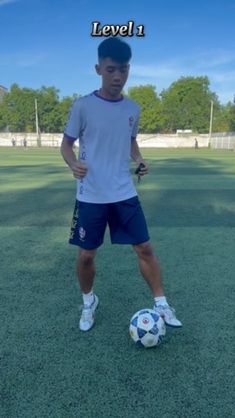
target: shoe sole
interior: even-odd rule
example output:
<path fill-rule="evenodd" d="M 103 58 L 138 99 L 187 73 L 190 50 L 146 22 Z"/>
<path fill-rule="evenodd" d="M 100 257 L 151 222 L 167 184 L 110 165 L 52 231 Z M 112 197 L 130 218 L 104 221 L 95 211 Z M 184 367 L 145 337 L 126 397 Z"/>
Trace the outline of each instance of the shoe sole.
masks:
<path fill-rule="evenodd" d="M 166 325 L 167 326 L 171 328 L 182 328 L 182 325 L 173 325 L 169 324 L 164 321 Z"/>
<path fill-rule="evenodd" d="M 182 323 L 181 325 L 174 325 L 170 324 L 165 321 L 164 316 L 161 316 L 161 317 L 164 321 L 165 325 L 171 328 L 181 328 L 182 327 Z"/>

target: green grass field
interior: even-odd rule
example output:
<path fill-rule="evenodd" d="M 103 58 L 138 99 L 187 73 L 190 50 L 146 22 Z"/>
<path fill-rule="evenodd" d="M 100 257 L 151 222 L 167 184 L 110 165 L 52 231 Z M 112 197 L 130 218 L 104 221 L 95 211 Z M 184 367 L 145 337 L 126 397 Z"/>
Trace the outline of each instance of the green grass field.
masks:
<path fill-rule="evenodd" d="M 234 343 L 235 213 L 235 153 L 205 150 L 148 150 L 142 151 L 150 166 L 150 174 L 137 186 L 149 227 L 152 242 L 161 262 L 166 293 L 184 325 L 181 330 L 168 330 L 165 342 L 159 347 L 147 350 L 136 348 L 128 336 L 129 319 L 136 310 L 152 306 L 152 297 L 137 268 L 136 257 L 131 247 L 111 246 L 108 235 L 97 257 L 97 276 L 95 289 L 101 300 L 94 330 L 84 334 L 78 330 L 80 295 L 75 276 L 76 248 L 67 244 L 75 196 L 75 181 L 62 160 L 58 149 L 0 149 L 0 252 L 1 256 L 0 273 L 1 299 L 0 303 L 1 333 L 1 417 L 6 418 L 135 418 L 227 418 L 234 417 Z"/>

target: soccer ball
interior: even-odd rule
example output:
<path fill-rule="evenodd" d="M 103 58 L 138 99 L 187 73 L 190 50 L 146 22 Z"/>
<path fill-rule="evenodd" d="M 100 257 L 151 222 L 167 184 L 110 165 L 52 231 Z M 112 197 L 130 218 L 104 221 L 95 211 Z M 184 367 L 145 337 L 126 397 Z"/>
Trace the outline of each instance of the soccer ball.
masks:
<path fill-rule="evenodd" d="M 147 348 L 153 347 L 159 345 L 163 339 L 166 333 L 166 329 L 164 321 L 154 310 L 150 309 L 143 309 L 136 312 L 132 317 L 130 321 L 129 332 L 131 337 L 136 344 L 136 345 Z"/>

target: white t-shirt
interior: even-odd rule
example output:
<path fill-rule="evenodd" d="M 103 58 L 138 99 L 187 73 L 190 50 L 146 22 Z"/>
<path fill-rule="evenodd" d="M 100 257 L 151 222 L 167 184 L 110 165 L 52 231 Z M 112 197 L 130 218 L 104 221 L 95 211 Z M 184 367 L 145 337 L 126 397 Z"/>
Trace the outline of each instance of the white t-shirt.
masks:
<path fill-rule="evenodd" d="M 77 99 L 73 104 L 65 130 L 65 134 L 73 140 L 79 139 L 79 159 L 87 165 L 88 169 L 86 176 L 81 180 L 77 180 L 77 199 L 80 201 L 94 203 L 110 203 L 125 200 L 137 195 L 129 168 L 131 145 L 131 138 L 137 136 L 140 111 L 139 106 L 133 101 L 128 98 L 124 97 L 118 100 L 112 101 L 102 98 L 95 92 L 91 94 Z"/>

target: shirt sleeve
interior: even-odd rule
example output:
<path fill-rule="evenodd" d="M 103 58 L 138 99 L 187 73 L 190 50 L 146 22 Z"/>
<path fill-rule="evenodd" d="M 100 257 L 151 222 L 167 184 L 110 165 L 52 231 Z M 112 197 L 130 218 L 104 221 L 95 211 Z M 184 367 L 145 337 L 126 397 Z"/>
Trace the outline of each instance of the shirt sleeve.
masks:
<path fill-rule="evenodd" d="M 81 135 L 83 130 L 84 121 L 82 115 L 82 111 L 81 100 L 77 99 L 76 99 L 73 103 L 70 110 L 67 123 L 64 132 L 65 135 L 70 138 L 74 140 L 78 139 Z"/>

